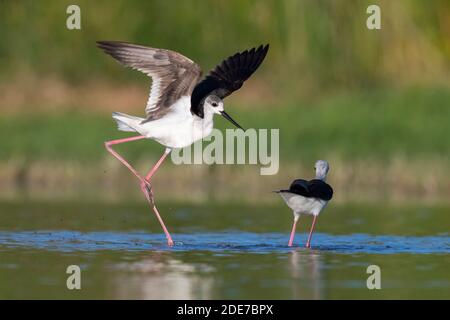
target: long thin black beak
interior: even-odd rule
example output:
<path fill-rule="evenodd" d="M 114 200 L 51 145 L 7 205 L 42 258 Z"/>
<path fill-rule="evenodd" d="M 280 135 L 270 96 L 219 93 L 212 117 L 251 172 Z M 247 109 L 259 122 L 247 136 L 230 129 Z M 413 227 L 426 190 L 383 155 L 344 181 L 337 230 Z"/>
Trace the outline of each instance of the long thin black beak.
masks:
<path fill-rule="evenodd" d="M 222 111 L 220 112 L 223 117 L 229 121 L 238 128 L 242 129 L 244 131 L 246 130 L 244 129 L 229 115 L 224 111 Z"/>

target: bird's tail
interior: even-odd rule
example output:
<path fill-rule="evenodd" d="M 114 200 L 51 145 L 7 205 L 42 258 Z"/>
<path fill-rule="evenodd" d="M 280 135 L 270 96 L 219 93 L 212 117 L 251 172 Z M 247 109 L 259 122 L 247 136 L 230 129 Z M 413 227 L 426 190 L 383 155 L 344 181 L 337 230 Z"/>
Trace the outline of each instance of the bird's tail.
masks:
<path fill-rule="evenodd" d="M 131 116 L 123 113 L 117 112 L 113 112 L 112 115 L 113 118 L 116 122 L 118 126 L 118 130 L 122 131 L 133 132 L 137 131 L 137 130 L 136 126 L 140 124 L 144 119 L 139 117 Z"/>

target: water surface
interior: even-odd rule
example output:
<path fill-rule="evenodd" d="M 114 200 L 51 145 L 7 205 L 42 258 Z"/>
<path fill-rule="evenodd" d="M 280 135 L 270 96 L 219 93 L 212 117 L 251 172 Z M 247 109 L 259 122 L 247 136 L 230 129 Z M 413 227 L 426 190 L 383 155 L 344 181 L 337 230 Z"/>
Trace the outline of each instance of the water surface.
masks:
<path fill-rule="evenodd" d="M 145 206 L 129 204 L 118 205 L 63 203 L 4 203 L 0 208 L 0 298 L 38 298 L 189 299 L 193 298 L 228 299 L 275 299 L 402 298 L 450 298 L 449 254 L 450 240 L 445 223 L 448 216 L 447 208 L 427 207 L 387 207 L 363 205 L 337 205 L 319 218 L 311 249 L 304 248 L 310 221 L 307 217 L 302 220 L 295 240 L 296 246 L 290 249 L 286 245 L 292 216 L 282 207 L 257 207 L 249 205 L 202 205 L 170 204 L 161 206 L 176 244 L 172 249 L 166 246 L 164 236 Z M 80 266 L 82 273 L 82 290 L 66 289 L 66 267 L 74 264 Z M 382 290 L 368 290 L 366 285 L 368 265 L 379 265 L 382 273 Z"/>

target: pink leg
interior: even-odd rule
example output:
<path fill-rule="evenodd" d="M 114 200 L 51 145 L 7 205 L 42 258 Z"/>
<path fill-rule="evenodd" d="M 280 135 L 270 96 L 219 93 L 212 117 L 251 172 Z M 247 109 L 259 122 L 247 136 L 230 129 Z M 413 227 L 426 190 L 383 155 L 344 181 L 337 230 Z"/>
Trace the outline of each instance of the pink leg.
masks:
<path fill-rule="evenodd" d="M 151 188 L 149 186 L 149 180 L 157 170 L 162 163 L 170 152 L 172 149 L 167 148 L 162 156 L 155 165 L 146 176 L 145 181 L 141 183 L 141 189 L 154 212 L 166 236 L 169 246 L 173 246 L 174 244 L 170 234 L 167 229 L 155 205 L 153 196 Z"/>
<path fill-rule="evenodd" d="M 137 136 L 128 138 L 109 141 L 105 142 L 105 146 L 108 152 L 110 153 L 129 169 L 141 182 L 144 182 L 144 180 L 132 166 L 121 156 L 115 151 L 112 149 L 112 145 L 114 145 L 132 141 L 140 140 L 145 138 L 145 136 Z"/>
<path fill-rule="evenodd" d="M 159 167 L 165 159 L 167 156 L 171 151 L 171 149 L 170 148 L 166 148 L 165 152 L 155 165 L 149 172 L 146 176 L 145 180 L 149 182 L 154 173 L 156 172 Z"/>
<path fill-rule="evenodd" d="M 318 216 L 314 215 L 313 221 L 310 232 L 306 245 L 306 248 L 310 248 L 310 244 L 311 240 L 315 225 L 317 217 Z"/>
<path fill-rule="evenodd" d="M 173 241 L 161 217 L 154 204 L 153 197 L 151 191 L 151 187 L 148 181 L 140 176 L 138 172 L 121 156 L 117 152 L 112 149 L 112 145 L 120 144 L 126 142 L 139 140 L 145 138 L 145 136 L 137 136 L 128 138 L 109 141 L 105 142 L 105 146 L 108 152 L 112 154 L 116 158 L 130 170 L 141 182 L 141 189 L 152 207 L 166 235 L 168 242 L 169 247 L 174 245 Z M 165 149 L 167 150 L 149 174 L 150 178 L 165 158 L 170 151 L 170 149 Z"/>
<path fill-rule="evenodd" d="M 153 205 L 154 200 L 150 183 L 149 183 L 151 178 L 165 159 L 170 152 L 171 152 L 171 148 L 166 148 L 165 152 L 164 153 L 154 166 L 149 172 L 146 176 L 143 182 L 141 182 L 141 189 L 147 197 L 147 193 L 148 193 L 149 199 L 152 203 L 151 205 Z M 146 190 L 147 192 L 144 191 Z"/>
<path fill-rule="evenodd" d="M 294 220 L 292 229 L 288 245 L 290 247 L 292 247 L 295 235 L 296 227 L 298 219 L 299 218 L 295 217 Z"/>

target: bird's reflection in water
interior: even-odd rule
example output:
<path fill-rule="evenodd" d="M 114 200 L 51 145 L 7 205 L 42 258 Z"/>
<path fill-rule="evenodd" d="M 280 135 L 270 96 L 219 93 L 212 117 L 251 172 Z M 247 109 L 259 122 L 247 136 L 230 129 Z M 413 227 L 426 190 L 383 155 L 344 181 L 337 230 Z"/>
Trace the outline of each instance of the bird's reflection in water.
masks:
<path fill-rule="evenodd" d="M 320 254 L 310 250 L 304 250 L 298 249 L 291 252 L 289 258 L 290 262 L 289 266 L 292 279 L 292 299 L 323 299 L 323 293 L 322 288 L 324 288 L 323 283 L 323 277 L 322 258 Z"/>
<path fill-rule="evenodd" d="M 130 262 L 125 262 L 114 265 L 114 269 L 117 273 L 113 278 L 113 282 L 114 298 L 119 299 L 211 299 L 213 286 L 213 278 L 210 274 L 215 270 L 207 264 L 196 264 L 186 263 L 171 257 L 169 253 L 159 252 L 143 258 L 142 260 Z"/>

